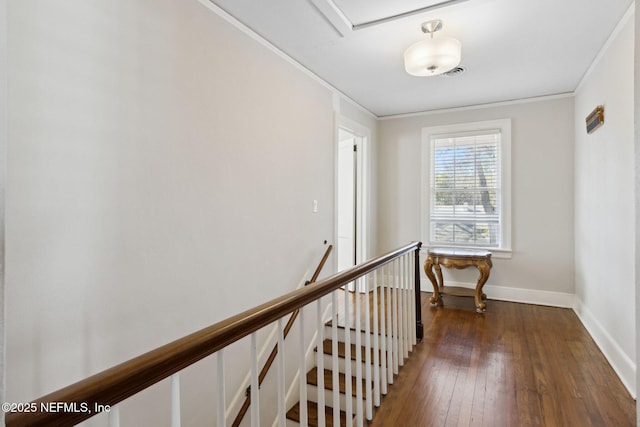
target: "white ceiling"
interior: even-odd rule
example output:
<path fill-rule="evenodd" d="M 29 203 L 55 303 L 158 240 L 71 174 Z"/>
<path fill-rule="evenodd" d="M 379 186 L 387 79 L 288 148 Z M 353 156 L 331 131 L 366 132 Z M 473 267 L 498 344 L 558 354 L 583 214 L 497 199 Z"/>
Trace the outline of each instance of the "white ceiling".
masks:
<path fill-rule="evenodd" d="M 379 117 L 574 92 L 582 77 L 633 0 L 288 0 L 210 0 L 218 6 L 336 88 Z M 455 37 L 462 42 L 462 65 L 467 71 L 456 76 L 413 77 L 404 72 L 403 53 L 409 45 L 425 37 L 421 30 L 421 23 L 433 19 L 442 19 L 444 28 L 435 35 Z"/>

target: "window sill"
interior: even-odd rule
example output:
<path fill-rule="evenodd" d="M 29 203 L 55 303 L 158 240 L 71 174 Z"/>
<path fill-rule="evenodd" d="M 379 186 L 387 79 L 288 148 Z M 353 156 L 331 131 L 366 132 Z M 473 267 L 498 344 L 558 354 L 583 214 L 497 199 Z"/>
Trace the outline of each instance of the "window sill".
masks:
<path fill-rule="evenodd" d="M 423 245 L 421 249 L 422 253 L 426 254 L 428 249 L 445 247 L 474 250 L 482 250 L 491 251 L 493 259 L 512 259 L 512 249 L 496 248 L 479 247 L 467 246 L 457 246 L 442 244 L 433 244 L 427 246 Z"/>

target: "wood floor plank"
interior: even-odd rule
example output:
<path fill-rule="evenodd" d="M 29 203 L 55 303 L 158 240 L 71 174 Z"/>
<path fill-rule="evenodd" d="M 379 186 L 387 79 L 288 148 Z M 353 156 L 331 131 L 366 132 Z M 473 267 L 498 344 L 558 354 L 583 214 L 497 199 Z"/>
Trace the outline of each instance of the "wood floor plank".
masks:
<path fill-rule="evenodd" d="M 485 314 L 477 314 L 467 298 L 446 296 L 443 307 L 432 307 L 427 303 L 430 293 L 422 293 L 422 307 L 425 336 L 394 380 L 370 426 L 509 426 L 636 426 L 635 403 L 572 310 L 489 300 Z"/>

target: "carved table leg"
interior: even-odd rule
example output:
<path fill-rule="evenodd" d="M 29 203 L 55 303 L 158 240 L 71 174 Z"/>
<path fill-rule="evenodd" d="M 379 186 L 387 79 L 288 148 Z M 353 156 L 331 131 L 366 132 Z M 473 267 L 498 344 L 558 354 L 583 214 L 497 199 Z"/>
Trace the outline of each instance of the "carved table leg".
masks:
<path fill-rule="evenodd" d="M 434 266 L 432 258 L 427 258 L 424 264 L 424 270 L 426 275 L 431 282 L 434 290 L 432 295 L 429 300 L 430 304 L 438 306 L 441 302 L 441 296 L 439 292 L 439 288 L 438 283 L 435 276 L 433 272 L 433 268 Z M 439 271 L 439 267 L 437 264 L 436 267 Z"/>
<path fill-rule="evenodd" d="M 477 283 L 475 293 L 475 299 L 476 311 L 480 313 L 484 312 L 486 308 L 484 301 L 487 297 L 482 291 L 483 287 L 488 279 L 491 267 L 490 263 L 486 261 L 481 261 L 476 265 L 480 273 L 480 276 Z"/>
<path fill-rule="evenodd" d="M 436 275 L 438 287 L 440 289 L 444 289 L 444 285 L 442 271 L 440 263 L 439 262 L 435 264 Z M 442 305 L 442 295 L 440 292 L 439 295 L 440 302 Z"/>

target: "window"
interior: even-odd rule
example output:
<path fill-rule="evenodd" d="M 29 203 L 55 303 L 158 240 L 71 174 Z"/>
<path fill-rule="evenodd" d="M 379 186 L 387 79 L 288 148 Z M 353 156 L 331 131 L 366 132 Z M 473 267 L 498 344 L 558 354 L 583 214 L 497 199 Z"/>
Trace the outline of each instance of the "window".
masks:
<path fill-rule="evenodd" d="M 431 246 L 476 247 L 508 252 L 510 247 L 510 119 L 423 129 L 424 174 L 423 179 L 423 229 L 425 236 L 424 240 Z"/>

